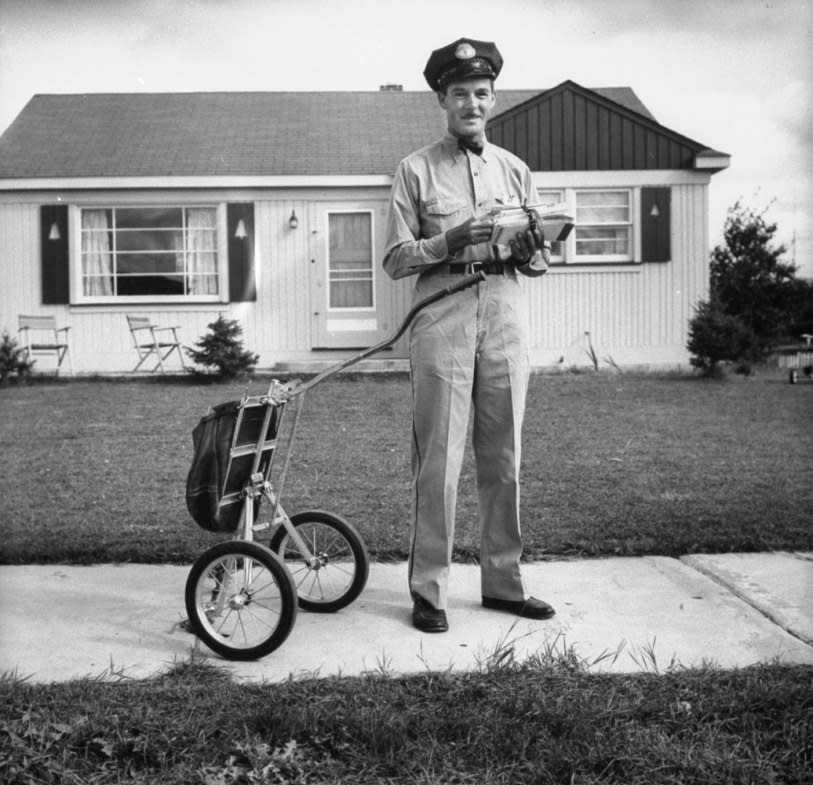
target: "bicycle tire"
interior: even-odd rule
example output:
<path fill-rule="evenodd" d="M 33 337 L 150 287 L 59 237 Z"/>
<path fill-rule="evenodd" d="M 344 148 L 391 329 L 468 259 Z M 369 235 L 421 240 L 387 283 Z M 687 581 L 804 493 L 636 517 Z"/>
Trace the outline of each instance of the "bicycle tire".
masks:
<path fill-rule="evenodd" d="M 296 590 L 290 574 L 277 555 L 266 547 L 254 542 L 234 540 L 215 545 L 199 557 L 191 568 L 185 587 L 186 609 L 194 632 L 210 649 L 229 660 L 254 660 L 269 654 L 284 642 L 294 625 L 297 611 Z"/>
<path fill-rule="evenodd" d="M 299 607 L 308 611 L 320 613 L 330 613 L 338 611 L 353 602 L 364 589 L 369 575 L 369 557 L 362 538 L 351 524 L 335 514 L 320 510 L 312 510 L 292 515 L 290 521 L 307 543 L 317 561 L 315 565 L 308 564 L 302 557 L 284 526 L 280 526 L 272 537 L 270 548 L 282 560 L 292 577 L 297 592 Z"/>

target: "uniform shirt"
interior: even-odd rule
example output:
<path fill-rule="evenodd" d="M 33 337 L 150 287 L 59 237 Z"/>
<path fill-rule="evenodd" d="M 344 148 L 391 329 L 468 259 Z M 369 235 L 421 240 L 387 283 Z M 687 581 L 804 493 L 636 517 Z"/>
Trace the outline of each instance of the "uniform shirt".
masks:
<path fill-rule="evenodd" d="M 389 275 L 395 279 L 424 272 L 442 262 L 492 261 L 510 256 L 510 251 L 499 253 L 488 243 L 467 246 L 453 258 L 449 255 L 444 232 L 475 216 L 482 216 L 501 206 L 516 206 L 537 201 L 530 171 L 525 163 L 511 153 L 486 141 L 481 155 L 460 149 L 457 138 L 448 132 L 442 139 L 415 152 L 403 159 L 397 169 L 392 187 L 383 266 Z"/>

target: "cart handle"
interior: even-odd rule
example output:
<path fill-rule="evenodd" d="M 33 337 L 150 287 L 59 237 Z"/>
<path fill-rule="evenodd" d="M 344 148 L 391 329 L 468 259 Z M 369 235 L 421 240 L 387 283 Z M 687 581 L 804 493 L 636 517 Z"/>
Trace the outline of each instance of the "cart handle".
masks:
<path fill-rule="evenodd" d="M 442 289 L 421 300 L 410 309 L 401 325 L 392 336 L 377 344 L 326 369 L 308 381 L 297 385 L 286 393 L 288 398 L 293 397 L 302 393 L 336 373 L 376 353 L 393 345 L 403 334 L 416 315 L 427 306 L 454 293 L 464 290 L 487 279 L 483 271 L 479 271 L 474 274 L 467 276 L 458 282 Z"/>

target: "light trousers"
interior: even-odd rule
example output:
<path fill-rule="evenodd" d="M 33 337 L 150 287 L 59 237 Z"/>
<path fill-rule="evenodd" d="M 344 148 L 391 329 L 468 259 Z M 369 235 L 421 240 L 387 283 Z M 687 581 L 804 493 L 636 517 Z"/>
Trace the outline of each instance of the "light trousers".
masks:
<path fill-rule="evenodd" d="M 439 609 L 445 609 L 454 535 L 458 483 L 465 449 L 468 422 L 473 405 L 472 436 L 479 504 L 481 584 L 483 596 L 519 601 L 526 597 L 519 566 L 522 547 L 519 514 L 519 471 L 521 456 L 521 432 L 528 380 L 527 327 L 523 288 L 512 272 L 506 275 L 490 275 L 484 282 L 435 302 L 417 315 L 410 334 L 410 353 L 413 411 L 412 457 L 414 509 L 409 566 L 409 585 L 412 596 L 420 596 Z M 423 276 L 416 288 L 416 300 L 459 280 L 459 275 Z"/>

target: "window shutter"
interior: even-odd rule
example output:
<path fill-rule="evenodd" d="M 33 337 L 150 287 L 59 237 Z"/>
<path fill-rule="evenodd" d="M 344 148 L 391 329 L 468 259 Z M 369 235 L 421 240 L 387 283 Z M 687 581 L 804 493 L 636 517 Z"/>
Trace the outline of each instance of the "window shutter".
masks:
<path fill-rule="evenodd" d="M 232 203 L 227 205 L 229 286 L 229 300 L 233 302 L 256 301 L 257 297 L 255 280 L 254 243 L 254 203 Z"/>
<path fill-rule="evenodd" d="M 69 278 L 68 205 L 59 204 L 57 205 L 42 205 L 40 209 L 41 263 L 41 287 L 43 304 L 68 304 L 70 296 Z"/>
<path fill-rule="evenodd" d="M 666 262 L 671 260 L 671 191 L 669 187 L 643 187 L 641 191 L 641 224 L 642 262 Z"/>

